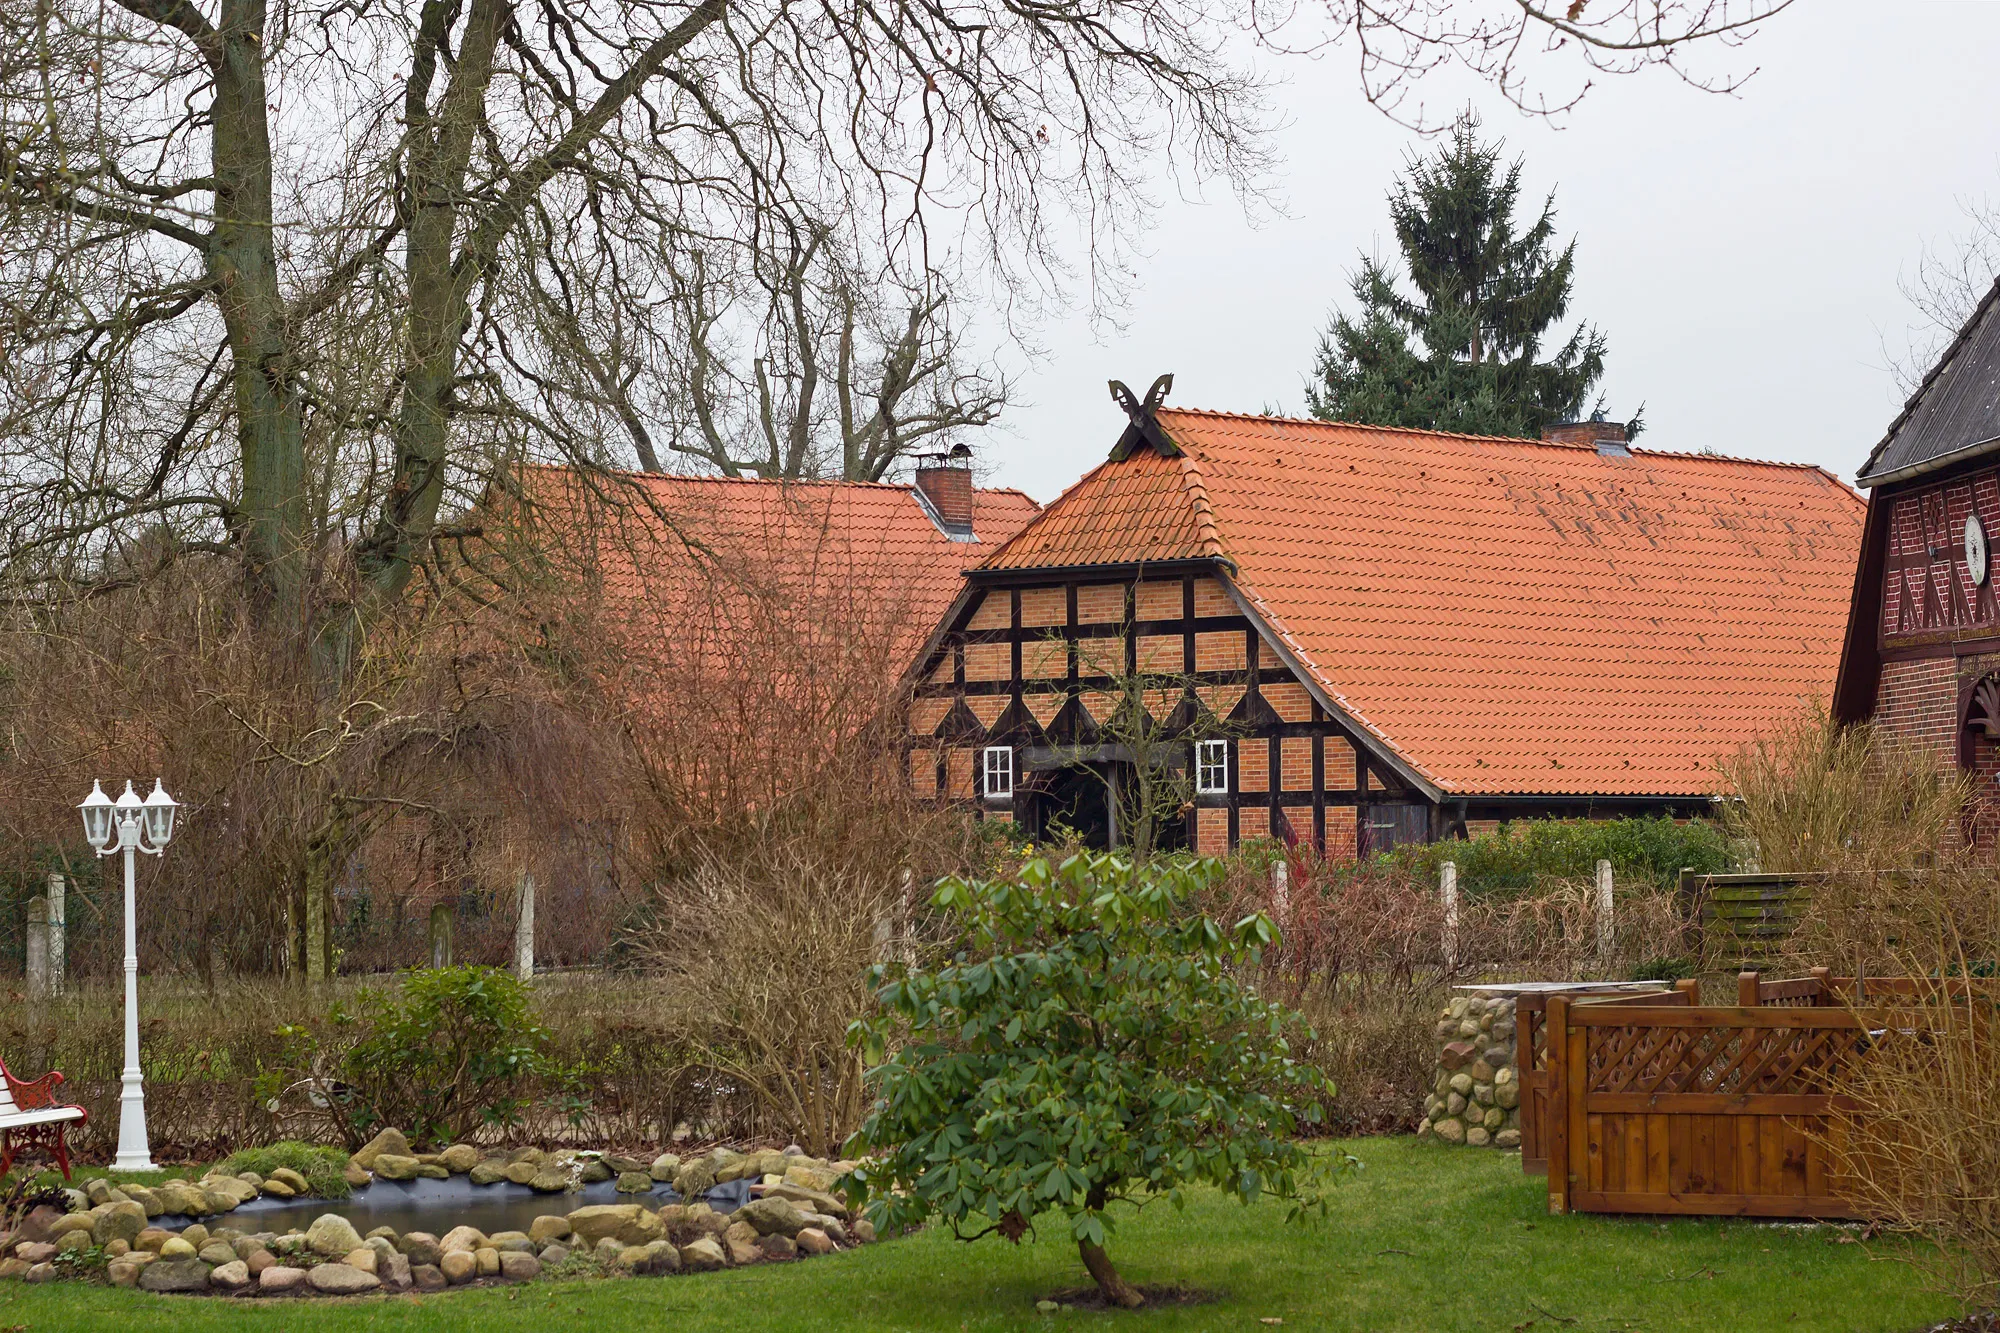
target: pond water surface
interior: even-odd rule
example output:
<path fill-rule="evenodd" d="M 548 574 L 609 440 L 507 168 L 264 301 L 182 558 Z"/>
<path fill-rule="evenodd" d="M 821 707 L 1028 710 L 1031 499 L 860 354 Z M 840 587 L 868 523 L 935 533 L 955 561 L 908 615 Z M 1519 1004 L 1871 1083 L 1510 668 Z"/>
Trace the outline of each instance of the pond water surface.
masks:
<path fill-rule="evenodd" d="M 209 1228 L 228 1226 L 247 1234 L 306 1230 L 318 1217 L 331 1213 L 347 1218 L 361 1233 L 386 1225 L 401 1233 L 419 1231 L 441 1236 L 456 1226 L 469 1225 L 489 1235 L 508 1230 L 526 1231 L 537 1216 L 565 1214 L 587 1205 L 641 1203 L 654 1207 L 681 1201 L 670 1185 L 658 1184 L 647 1194 L 618 1194 L 613 1180 L 590 1184 L 562 1194 L 539 1193 L 525 1186 L 504 1181 L 486 1186 L 473 1185 L 467 1176 L 457 1174 L 446 1180 L 422 1179 L 406 1182 L 377 1180 L 343 1200 L 282 1200 L 262 1196 L 228 1213 L 204 1219 Z M 731 1212 L 750 1200 L 750 1181 L 740 1180 L 717 1186 L 705 1198 L 718 1212 Z M 168 1214 L 154 1220 L 152 1225 L 178 1231 L 197 1219 Z"/>

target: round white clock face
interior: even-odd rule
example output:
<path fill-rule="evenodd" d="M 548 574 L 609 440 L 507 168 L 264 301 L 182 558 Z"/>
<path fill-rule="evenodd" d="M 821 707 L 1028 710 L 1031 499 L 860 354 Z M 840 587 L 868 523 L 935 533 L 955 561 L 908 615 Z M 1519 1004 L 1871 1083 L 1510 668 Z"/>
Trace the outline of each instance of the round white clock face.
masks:
<path fill-rule="evenodd" d="M 1964 552 L 1968 570 L 1975 585 L 1983 586 L 1987 581 L 1989 570 L 1989 557 L 1987 536 L 1977 514 L 1968 516 L 1964 528 Z"/>

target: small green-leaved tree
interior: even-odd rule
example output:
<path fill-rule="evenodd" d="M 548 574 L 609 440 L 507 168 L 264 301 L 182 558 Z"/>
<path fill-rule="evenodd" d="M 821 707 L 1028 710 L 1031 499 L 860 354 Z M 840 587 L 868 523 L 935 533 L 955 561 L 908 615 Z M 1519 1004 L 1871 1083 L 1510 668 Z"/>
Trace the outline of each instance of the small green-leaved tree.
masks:
<path fill-rule="evenodd" d="M 880 1093 L 874 1110 L 847 1150 L 868 1160 L 848 1181 L 880 1225 L 901 1226 L 940 1216 L 965 1240 L 995 1233 L 1018 1242 L 1039 1214 L 1062 1212 L 1086 1267 L 1107 1300 L 1129 1307 L 1144 1304 L 1105 1253 L 1113 1202 L 1183 1201 L 1187 1186 L 1212 1184 L 1249 1203 L 1267 1194 L 1292 1201 L 1294 1219 L 1316 1205 L 1324 1161 L 1293 1137 L 1333 1089 L 1317 1070 L 1292 1059 L 1286 1035 L 1297 1015 L 1259 999 L 1234 973 L 1277 939 L 1272 922 L 1256 914 L 1227 928 L 1195 909 L 1195 898 L 1221 873 L 1217 862 L 1191 860 L 1135 865 L 1118 856 L 1079 854 L 1057 865 L 1032 860 L 1011 881 L 944 880 L 933 902 L 963 921 L 959 948 L 943 967 L 894 975 L 877 968 L 879 1013 L 855 1025 Z"/>

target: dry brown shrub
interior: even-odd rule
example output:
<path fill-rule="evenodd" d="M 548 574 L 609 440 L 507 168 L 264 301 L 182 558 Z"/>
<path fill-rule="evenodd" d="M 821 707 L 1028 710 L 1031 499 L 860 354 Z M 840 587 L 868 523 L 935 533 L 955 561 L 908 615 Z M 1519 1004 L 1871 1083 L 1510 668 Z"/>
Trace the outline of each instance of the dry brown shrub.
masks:
<path fill-rule="evenodd" d="M 1938 849 L 1952 842 L 1970 790 L 1964 776 L 1940 772 L 1932 757 L 1888 742 L 1869 726 L 1838 726 L 1817 706 L 1788 721 L 1774 736 L 1722 759 L 1720 767 L 1728 797 L 1720 805 L 1725 827 L 1752 852 L 1761 869 L 1774 873 L 1899 869 L 1928 864 Z"/>
<path fill-rule="evenodd" d="M 1459 905 L 1456 954 L 1447 955 L 1445 912 L 1437 885 L 1390 861 L 1355 867 L 1321 864 L 1296 853 L 1287 862 L 1288 892 L 1276 896 L 1268 858 L 1237 857 L 1214 911 L 1237 917 L 1254 909 L 1268 912 L 1281 928 L 1281 946 L 1265 955 L 1258 986 L 1265 995 L 1299 1011 L 1315 1031 L 1302 1053 L 1335 1083 L 1338 1092 L 1325 1110 L 1329 1128 L 1339 1135 L 1414 1129 L 1434 1073 L 1438 1046 L 1434 1029 L 1455 985 L 1519 980 L 1627 978 L 1645 961 L 1659 957 L 1661 940 L 1680 940 L 1686 921 L 1673 894 L 1650 887 L 1621 891 L 1617 904 L 1617 949 L 1609 960 L 1597 956 L 1593 885 L 1552 882 L 1537 892 L 1506 898 L 1467 898 Z"/>
<path fill-rule="evenodd" d="M 2000 878 L 1991 866 L 1957 855 L 1949 863 L 1886 877 L 1843 876 L 1848 907 L 1840 921 L 1870 931 L 1869 939 L 1828 937 L 1830 966 L 1863 977 L 1852 1002 L 1874 1036 L 1842 1069 L 1835 1090 L 1853 1100 L 1853 1109 L 1835 1118 L 1829 1135 L 1846 1193 L 1877 1221 L 1921 1241 L 1909 1252 L 1939 1286 L 1973 1309 L 1991 1307 L 2000 1295 Z M 1906 989 L 1867 985 L 1868 976 L 1906 978 Z"/>
<path fill-rule="evenodd" d="M 1841 1191 L 1878 1222 L 1913 1239 L 1909 1255 L 1970 1308 L 1990 1306 L 2000 1292 L 2000 942 L 2000 879 L 1989 848 L 1969 841 L 1967 811 L 1979 807 L 1969 775 L 1939 770 L 1934 759 L 1865 726 L 1841 728 L 1818 711 L 1800 718 L 1773 740 L 1723 765 L 1736 798 L 1723 807 L 1733 833 L 1751 845 L 1765 870 L 1815 873 L 1799 925 L 1783 947 L 1778 967 L 1795 975 L 1817 966 L 1861 982 L 1848 999 L 1871 1033 L 1855 1056 L 1840 1065 L 1831 1090 L 1851 1102 L 1831 1120 L 1823 1141 L 1834 1156 Z"/>

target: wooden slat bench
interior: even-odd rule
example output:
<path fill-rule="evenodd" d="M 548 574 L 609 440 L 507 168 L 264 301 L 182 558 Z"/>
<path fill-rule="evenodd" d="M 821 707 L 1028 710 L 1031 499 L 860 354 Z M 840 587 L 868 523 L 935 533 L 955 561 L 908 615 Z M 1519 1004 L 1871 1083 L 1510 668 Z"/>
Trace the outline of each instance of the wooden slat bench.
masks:
<path fill-rule="evenodd" d="M 69 1124 L 84 1124 L 88 1115 L 82 1107 L 58 1103 L 55 1092 L 65 1079 L 60 1072 L 51 1072 L 33 1080 L 19 1080 L 0 1061 L 0 1178 L 7 1173 L 17 1152 L 32 1145 L 48 1151 L 67 1180 L 71 1173 L 66 1137 Z"/>

